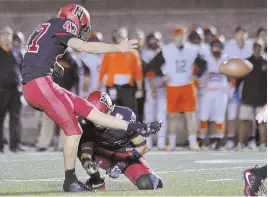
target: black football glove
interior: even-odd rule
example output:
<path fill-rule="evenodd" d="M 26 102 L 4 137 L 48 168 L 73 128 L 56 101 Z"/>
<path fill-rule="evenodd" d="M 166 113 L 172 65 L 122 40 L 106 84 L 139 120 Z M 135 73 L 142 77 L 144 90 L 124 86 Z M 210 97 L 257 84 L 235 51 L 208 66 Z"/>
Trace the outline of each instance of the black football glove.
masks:
<path fill-rule="evenodd" d="M 129 122 L 129 124 L 127 130 L 127 131 L 134 132 L 135 132 L 145 137 L 148 137 L 149 135 L 157 133 L 160 129 L 162 125 L 162 122 L 160 121 L 156 121 L 154 122 L 149 123 L 133 122 Z"/>
<path fill-rule="evenodd" d="M 153 134 L 158 133 L 159 129 L 160 130 L 162 126 L 162 121 L 155 121 L 153 122 L 147 123 L 148 128 L 149 132 L 149 135 Z"/>

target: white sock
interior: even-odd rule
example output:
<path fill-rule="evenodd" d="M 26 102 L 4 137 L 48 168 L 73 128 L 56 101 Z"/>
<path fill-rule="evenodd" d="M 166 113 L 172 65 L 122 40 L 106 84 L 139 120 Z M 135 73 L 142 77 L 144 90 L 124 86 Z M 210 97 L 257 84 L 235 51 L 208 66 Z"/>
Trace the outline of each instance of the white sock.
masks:
<path fill-rule="evenodd" d="M 189 144 L 192 145 L 196 144 L 197 143 L 196 139 L 196 135 L 190 135 L 189 137 L 188 135 Z"/>
<path fill-rule="evenodd" d="M 225 136 L 221 135 L 215 135 L 215 138 L 221 138 L 221 139 Z"/>
<path fill-rule="evenodd" d="M 171 149 L 175 149 L 176 147 L 176 135 L 170 135 L 169 138 L 169 144 Z"/>
<path fill-rule="evenodd" d="M 227 140 L 226 146 L 228 147 L 226 148 L 232 149 L 234 146 L 234 144 L 233 140 L 229 140 L 231 139 Z"/>
<path fill-rule="evenodd" d="M 157 145 L 159 149 L 165 148 L 166 146 L 165 137 L 161 136 L 158 136 L 157 139 Z"/>
<path fill-rule="evenodd" d="M 153 145 L 152 141 L 152 137 L 150 136 L 146 138 L 148 148 L 151 149 Z"/>

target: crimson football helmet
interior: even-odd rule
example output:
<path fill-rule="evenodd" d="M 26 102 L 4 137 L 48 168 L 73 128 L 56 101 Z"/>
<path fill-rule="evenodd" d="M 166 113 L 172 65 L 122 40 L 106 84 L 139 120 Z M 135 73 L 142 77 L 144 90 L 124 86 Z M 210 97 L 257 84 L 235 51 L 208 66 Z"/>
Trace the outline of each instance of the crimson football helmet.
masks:
<path fill-rule="evenodd" d="M 76 26 L 78 31 L 78 38 L 79 38 L 85 41 L 88 39 L 88 36 L 91 30 L 90 21 L 90 16 L 87 10 L 83 7 L 79 5 L 75 4 L 69 4 L 61 8 L 58 14 L 58 18 L 61 18 L 68 19 L 75 23 Z"/>
<path fill-rule="evenodd" d="M 104 113 L 109 114 L 113 111 L 114 107 L 114 106 L 109 95 L 107 93 L 99 91 L 94 91 L 90 93 L 89 94 L 86 99 L 88 101 L 96 107 L 99 111 Z"/>

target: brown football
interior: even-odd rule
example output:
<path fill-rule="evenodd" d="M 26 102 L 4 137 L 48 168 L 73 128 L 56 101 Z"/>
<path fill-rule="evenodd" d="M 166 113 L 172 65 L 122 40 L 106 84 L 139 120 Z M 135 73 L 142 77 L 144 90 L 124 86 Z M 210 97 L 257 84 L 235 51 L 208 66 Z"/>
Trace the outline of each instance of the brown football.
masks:
<path fill-rule="evenodd" d="M 230 77 L 237 78 L 243 77 L 244 76 L 251 72 L 253 68 L 253 64 L 248 61 L 249 60 L 233 59 L 229 59 L 221 64 L 219 68 L 220 73 L 221 73 Z"/>

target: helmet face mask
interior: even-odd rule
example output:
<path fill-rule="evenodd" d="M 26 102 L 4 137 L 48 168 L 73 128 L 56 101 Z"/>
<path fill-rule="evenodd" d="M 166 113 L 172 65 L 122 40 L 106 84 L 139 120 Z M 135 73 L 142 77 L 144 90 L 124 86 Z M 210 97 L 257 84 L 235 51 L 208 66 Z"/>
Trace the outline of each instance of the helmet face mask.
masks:
<path fill-rule="evenodd" d="M 77 37 L 82 40 L 85 41 L 87 41 L 91 30 L 91 26 L 87 25 L 82 25 L 79 32 L 78 33 Z"/>
<path fill-rule="evenodd" d="M 84 41 L 88 39 L 88 36 L 91 30 L 90 21 L 90 17 L 88 11 L 83 7 L 79 5 L 75 4 L 70 4 L 68 5 L 67 5 L 62 8 L 61 9 L 58 14 L 58 18 L 63 18 L 68 19 L 75 23 L 76 27 L 77 27 L 78 31 L 77 37 L 80 39 L 84 40 Z"/>

